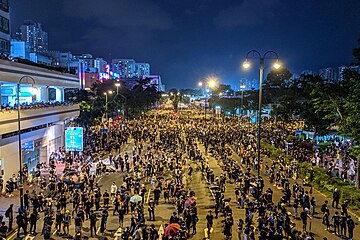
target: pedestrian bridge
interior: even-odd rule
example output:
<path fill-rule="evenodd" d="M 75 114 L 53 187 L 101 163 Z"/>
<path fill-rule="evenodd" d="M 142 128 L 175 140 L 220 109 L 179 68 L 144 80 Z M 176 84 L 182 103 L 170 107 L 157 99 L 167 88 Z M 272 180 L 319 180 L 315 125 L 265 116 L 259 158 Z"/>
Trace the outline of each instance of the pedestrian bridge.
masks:
<path fill-rule="evenodd" d="M 78 116 L 80 112 L 79 104 L 72 104 L 74 105 L 53 106 L 35 109 L 21 109 L 20 113 L 21 125 L 21 129 L 27 129 L 32 127 L 46 124 L 50 124 L 68 119 L 74 118 Z M 4 110 L 0 112 L 0 135 L 1 135 L 17 131 L 18 129 L 18 110 Z"/>

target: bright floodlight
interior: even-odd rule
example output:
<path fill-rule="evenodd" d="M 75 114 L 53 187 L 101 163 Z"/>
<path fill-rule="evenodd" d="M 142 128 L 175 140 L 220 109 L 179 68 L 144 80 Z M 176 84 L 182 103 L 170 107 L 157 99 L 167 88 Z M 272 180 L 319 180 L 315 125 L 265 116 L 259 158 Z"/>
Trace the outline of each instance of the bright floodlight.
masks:
<path fill-rule="evenodd" d="M 246 87 L 244 84 L 240 86 L 241 89 L 245 89 Z"/>
<path fill-rule="evenodd" d="M 120 87 L 120 83 L 115 83 L 116 88 L 117 87 Z"/>
<path fill-rule="evenodd" d="M 211 78 L 208 82 L 208 87 L 211 88 L 215 88 L 216 84 L 216 80 L 212 79 Z"/>
<path fill-rule="evenodd" d="M 276 61 L 273 66 L 275 69 L 279 69 L 281 66 L 282 65 L 278 62 L 280 61 Z"/>
<path fill-rule="evenodd" d="M 204 84 L 201 82 L 199 82 L 198 85 L 200 87 Z"/>
<path fill-rule="evenodd" d="M 109 90 L 108 93 L 111 94 L 114 92 L 111 90 Z"/>
<path fill-rule="evenodd" d="M 245 60 L 244 64 L 243 62 L 243 67 L 246 69 L 250 68 L 251 65 L 249 61 L 247 60 Z"/>

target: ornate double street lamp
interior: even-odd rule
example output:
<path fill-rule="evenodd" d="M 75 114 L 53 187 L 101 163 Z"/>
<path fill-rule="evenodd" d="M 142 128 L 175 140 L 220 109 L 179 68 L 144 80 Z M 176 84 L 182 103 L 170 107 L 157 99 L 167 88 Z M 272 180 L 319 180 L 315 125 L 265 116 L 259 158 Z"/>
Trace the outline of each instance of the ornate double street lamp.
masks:
<path fill-rule="evenodd" d="M 259 51 L 255 50 L 252 50 L 247 53 L 245 62 L 243 63 L 243 67 L 246 69 L 250 68 L 251 66 L 249 59 L 259 59 L 260 61 L 259 76 L 259 97 L 258 118 L 258 126 L 257 147 L 257 156 L 258 154 L 257 161 L 257 198 L 259 201 L 260 195 L 260 169 L 261 149 L 261 121 L 262 99 L 262 92 L 263 76 L 265 59 L 275 59 L 276 61 L 273 65 L 274 69 L 279 69 L 281 66 L 279 60 L 278 54 L 276 52 L 272 51 L 268 51 L 266 52 L 262 55 Z"/>

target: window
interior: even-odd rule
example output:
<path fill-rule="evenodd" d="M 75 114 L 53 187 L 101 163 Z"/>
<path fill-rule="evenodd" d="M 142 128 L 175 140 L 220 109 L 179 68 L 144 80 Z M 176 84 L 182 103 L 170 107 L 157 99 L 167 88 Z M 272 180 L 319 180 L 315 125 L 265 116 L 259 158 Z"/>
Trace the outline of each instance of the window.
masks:
<path fill-rule="evenodd" d="M 2 17 L 1 16 L 0 23 L 0 31 L 3 32 L 7 34 L 9 34 L 9 19 Z"/>
<path fill-rule="evenodd" d="M 8 40 L 2 39 L 0 37 L 0 52 L 6 52 L 8 53 L 10 49 L 10 42 Z"/>
<path fill-rule="evenodd" d="M 9 4 L 8 0 L 0 0 L 0 9 L 6 12 L 9 12 Z"/>

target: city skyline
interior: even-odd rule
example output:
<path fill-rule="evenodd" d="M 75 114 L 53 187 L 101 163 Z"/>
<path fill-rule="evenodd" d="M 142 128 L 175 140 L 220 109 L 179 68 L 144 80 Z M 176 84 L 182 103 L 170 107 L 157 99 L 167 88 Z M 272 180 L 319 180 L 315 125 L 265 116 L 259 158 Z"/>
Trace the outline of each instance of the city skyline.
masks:
<path fill-rule="evenodd" d="M 28 19 L 42 23 L 43 27 L 49 34 L 49 48 L 77 53 L 90 53 L 98 57 L 102 57 L 108 61 L 114 58 L 129 58 L 140 59 L 151 64 L 152 71 L 161 75 L 168 88 L 196 88 L 195 83 L 208 75 L 217 74 L 223 83 L 237 86 L 242 79 L 257 79 L 256 71 L 252 70 L 248 73 L 241 70 L 240 66 L 248 50 L 257 49 L 262 51 L 271 50 L 278 52 L 285 66 L 295 74 L 307 69 L 316 70 L 327 67 L 332 67 L 350 64 L 352 60 L 351 50 L 356 46 L 359 35 L 358 25 L 360 18 L 355 12 L 360 6 L 358 1 L 339 2 L 335 1 L 324 1 L 291 3 L 273 0 L 269 1 L 227 1 L 221 4 L 210 0 L 176 3 L 172 1 L 161 1 L 155 2 L 142 0 L 136 3 L 128 1 L 107 1 L 98 6 L 96 1 L 79 2 L 81 14 L 75 8 L 71 1 L 66 0 L 59 3 L 50 3 L 39 0 L 32 1 L 31 5 L 26 0 L 11 2 L 12 32 Z M 58 24 L 60 18 L 63 24 Z"/>

